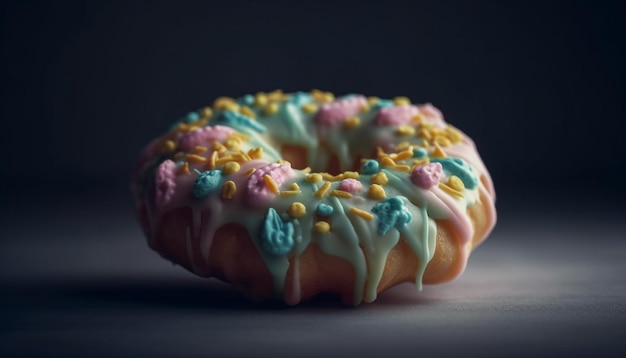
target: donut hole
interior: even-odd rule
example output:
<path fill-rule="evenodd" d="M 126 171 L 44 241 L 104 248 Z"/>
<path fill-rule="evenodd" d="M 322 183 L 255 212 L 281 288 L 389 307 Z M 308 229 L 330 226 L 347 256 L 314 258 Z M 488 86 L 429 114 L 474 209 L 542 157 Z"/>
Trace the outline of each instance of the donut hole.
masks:
<path fill-rule="evenodd" d="M 313 163 L 309 163 L 307 159 L 309 154 L 306 147 L 293 144 L 285 144 L 280 147 L 280 152 L 283 159 L 290 162 L 293 169 L 300 170 L 310 167 L 313 172 L 326 172 L 332 175 L 337 175 L 342 173 L 347 170 L 350 171 L 359 171 L 361 167 L 363 156 L 357 155 L 353 160 L 350 167 L 342 169 L 339 158 L 336 154 L 332 154 L 328 159 L 326 167 L 318 167 Z M 328 148 L 322 148 L 321 150 L 332 153 L 333 151 Z M 375 157 L 375 151 L 373 151 L 371 157 Z M 320 146 L 324 146 L 323 142 Z"/>

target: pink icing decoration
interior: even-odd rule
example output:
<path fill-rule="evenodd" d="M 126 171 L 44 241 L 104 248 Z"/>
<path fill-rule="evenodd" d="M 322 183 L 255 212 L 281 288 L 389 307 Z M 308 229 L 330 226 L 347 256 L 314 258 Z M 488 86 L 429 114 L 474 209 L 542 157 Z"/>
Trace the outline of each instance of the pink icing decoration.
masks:
<path fill-rule="evenodd" d="M 425 189 L 430 189 L 439 183 L 439 181 L 443 174 L 442 165 L 439 163 L 430 163 L 430 164 L 418 166 L 414 169 L 411 175 L 411 181 L 416 185 L 421 187 Z"/>
<path fill-rule="evenodd" d="M 158 166 L 155 177 L 156 199 L 157 208 L 161 209 L 170 201 L 175 190 L 176 185 L 175 180 L 175 171 L 176 165 L 173 161 L 168 159 L 163 162 Z"/>
<path fill-rule="evenodd" d="M 330 125 L 336 125 L 342 123 L 348 118 L 357 115 L 360 111 L 361 107 L 367 105 L 367 99 L 363 96 L 354 96 L 352 97 L 340 99 L 331 103 L 327 103 L 322 106 L 318 112 L 315 119 L 319 123 Z"/>
<path fill-rule="evenodd" d="M 247 183 L 247 199 L 250 204 L 254 206 L 260 206 L 269 203 L 276 195 L 267 188 L 263 178 L 266 174 L 270 176 L 279 188 L 285 181 L 286 181 L 294 177 L 295 173 L 292 169 L 290 163 L 278 164 L 280 163 L 270 163 L 256 169 L 254 173 L 249 176 Z"/>
<path fill-rule="evenodd" d="M 387 107 L 380 109 L 375 119 L 375 125 L 401 125 L 410 123 L 411 119 L 419 113 L 419 111 L 417 107 L 413 105 L 403 105 L 399 106 Z"/>
<path fill-rule="evenodd" d="M 185 151 L 191 150 L 199 145 L 215 141 L 223 142 L 227 139 L 229 135 L 235 132 L 232 128 L 224 126 L 217 125 L 215 126 L 211 126 L 203 127 L 191 132 L 187 133 L 180 139 L 179 148 Z"/>
<path fill-rule="evenodd" d="M 424 115 L 427 120 L 442 127 L 445 127 L 445 123 L 444 121 L 442 112 L 430 103 L 427 103 L 422 105 L 418 106 L 419 112 Z"/>
<path fill-rule="evenodd" d="M 354 193 L 361 190 L 362 188 L 362 183 L 355 179 L 349 178 L 341 181 L 340 186 L 339 184 L 339 189 L 345 191 L 352 193 Z"/>

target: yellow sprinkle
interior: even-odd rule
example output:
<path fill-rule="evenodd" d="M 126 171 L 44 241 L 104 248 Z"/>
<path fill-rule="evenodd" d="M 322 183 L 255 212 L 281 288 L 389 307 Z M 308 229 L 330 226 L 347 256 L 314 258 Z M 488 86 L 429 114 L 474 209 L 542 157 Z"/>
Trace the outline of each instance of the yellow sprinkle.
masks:
<path fill-rule="evenodd" d="M 240 149 L 242 143 L 241 139 L 234 137 L 230 138 L 228 138 L 225 143 L 225 146 L 228 148 Z"/>
<path fill-rule="evenodd" d="M 367 97 L 368 104 L 371 106 L 372 106 L 376 105 L 379 100 L 379 97 L 369 96 L 371 97 Z"/>
<path fill-rule="evenodd" d="M 238 110 L 239 107 L 234 99 L 230 97 L 220 97 L 215 100 L 213 104 L 213 108 L 217 109 L 226 110 Z"/>
<path fill-rule="evenodd" d="M 322 175 L 318 173 L 311 173 L 313 174 L 308 174 L 305 179 L 307 182 L 312 183 L 316 183 L 322 181 L 323 179 Z"/>
<path fill-rule="evenodd" d="M 208 168 L 212 170 L 215 169 L 216 165 L 217 157 L 218 157 L 218 153 L 217 151 L 213 151 L 210 157 L 209 156 Z"/>
<path fill-rule="evenodd" d="M 250 169 L 246 171 L 245 175 L 248 176 L 252 175 L 256 170 L 256 168 L 250 168 Z"/>
<path fill-rule="evenodd" d="M 410 147 L 408 150 L 398 153 L 393 159 L 396 161 L 400 161 L 412 158 L 413 154 L 412 150 Z"/>
<path fill-rule="evenodd" d="M 424 138 L 428 140 L 432 139 L 432 135 L 430 131 L 429 130 L 424 128 L 420 128 L 420 129 L 418 132 L 418 136 L 422 138 Z"/>
<path fill-rule="evenodd" d="M 395 105 L 397 106 L 406 105 L 410 105 L 411 103 L 410 99 L 408 97 L 402 96 L 398 96 L 393 99 Z"/>
<path fill-rule="evenodd" d="M 299 202 L 293 202 L 287 210 L 287 212 L 291 217 L 295 218 L 299 218 L 305 215 L 306 213 L 306 208 L 303 203 Z"/>
<path fill-rule="evenodd" d="M 236 161 L 240 163 L 244 163 L 252 159 L 246 154 L 242 152 L 238 152 L 240 153 L 234 153 L 232 157 L 234 161 Z"/>
<path fill-rule="evenodd" d="M 396 135 L 401 136 L 413 135 L 415 133 L 415 129 L 413 127 L 405 125 L 400 125 L 396 130 Z"/>
<path fill-rule="evenodd" d="M 200 154 L 206 152 L 208 149 L 206 147 L 202 146 L 196 146 L 194 149 L 194 153 L 196 154 Z"/>
<path fill-rule="evenodd" d="M 447 138 L 442 135 L 437 135 L 436 137 L 435 135 L 434 142 L 436 143 L 443 147 L 448 147 L 451 145 L 451 141 Z"/>
<path fill-rule="evenodd" d="M 325 182 L 320 189 L 315 192 L 314 195 L 315 197 L 320 198 L 324 197 L 330 188 L 331 187 L 331 183 L 329 182 Z"/>
<path fill-rule="evenodd" d="M 229 154 L 222 157 L 216 159 L 215 164 L 218 165 L 224 164 L 231 161 L 235 161 L 235 159 L 233 155 L 232 155 Z"/>
<path fill-rule="evenodd" d="M 176 149 L 176 144 L 174 141 L 170 140 L 166 140 L 163 144 L 162 151 L 164 154 L 170 153 Z"/>
<path fill-rule="evenodd" d="M 347 118 L 343 124 L 343 127 L 347 129 L 352 129 L 358 127 L 360 124 L 360 118 L 356 116 L 352 117 Z"/>
<path fill-rule="evenodd" d="M 371 184 L 368 190 L 368 196 L 373 199 L 380 200 L 384 199 L 386 196 L 384 188 L 381 185 L 377 184 Z"/>
<path fill-rule="evenodd" d="M 451 126 L 447 126 L 445 129 L 445 132 L 448 137 L 452 143 L 457 143 L 462 141 L 463 140 L 463 136 L 461 132 L 455 128 Z"/>
<path fill-rule="evenodd" d="M 303 173 L 307 173 L 307 174 L 311 172 L 311 167 L 307 167 L 301 170 Z"/>
<path fill-rule="evenodd" d="M 351 208 L 350 209 L 350 213 L 358 216 L 366 220 L 371 220 L 374 218 L 373 214 L 370 213 L 366 211 L 353 207 Z"/>
<path fill-rule="evenodd" d="M 226 163 L 225 164 L 223 168 L 223 172 L 225 175 L 229 175 L 238 172 L 240 169 L 240 165 L 238 162 L 234 161 L 230 161 Z"/>
<path fill-rule="evenodd" d="M 422 142 L 422 147 L 427 148 L 430 146 L 429 141 L 425 139 L 423 139 Z"/>
<path fill-rule="evenodd" d="M 379 172 L 371 177 L 371 181 L 373 184 L 384 185 L 388 183 L 388 179 L 387 175 L 383 172 Z"/>
<path fill-rule="evenodd" d="M 250 118 L 256 118 L 256 114 L 248 107 L 246 106 L 242 106 L 239 111 L 242 114 Z"/>
<path fill-rule="evenodd" d="M 213 112 L 211 108 L 209 107 L 204 107 L 202 110 L 202 117 L 207 119 L 211 117 Z"/>
<path fill-rule="evenodd" d="M 318 110 L 318 106 L 317 105 L 313 103 L 309 103 L 302 106 L 302 110 L 306 113 L 313 113 L 317 111 Z"/>
<path fill-rule="evenodd" d="M 206 162 L 206 158 L 202 156 L 194 154 L 187 154 L 186 157 L 187 160 L 191 162 L 200 163 L 204 163 Z"/>
<path fill-rule="evenodd" d="M 300 190 L 300 188 L 298 184 L 294 182 L 294 183 L 291 184 L 290 187 L 291 190 Z"/>
<path fill-rule="evenodd" d="M 227 137 L 230 138 L 237 138 L 241 140 L 242 141 L 246 141 L 249 139 L 248 135 L 247 135 L 243 133 L 237 132 L 233 132 Z"/>
<path fill-rule="evenodd" d="M 410 119 L 414 123 L 421 123 L 425 121 L 425 117 L 421 114 L 419 113 Z"/>
<path fill-rule="evenodd" d="M 345 171 L 343 174 L 343 178 L 346 179 L 358 179 L 359 177 L 359 173 L 354 171 Z"/>
<path fill-rule="evenodd" d="M 462 198 L 465 196 L 460 192 L 443 183 L 439 183 L 439 188 L 451 195 L 456 196 Z"/>
<path fill-rule="evenodd" d="M 212 145 L 212 149 L 215 151 L 219 152 L 223 152 L 227 150 L 227 149 L 222 143 L 215 141 L 214 141 Z"/>
<path fill-rule="evenodd" d="M 180 152 L 180 151 L 176 153 L 175 153 L 173 157 L 173 160 L 177 162 L 183 160 L 186 154 L 184 152 Z"/>
<path fill-rule="evenodd" d="M 287 95 L 284 94 L 282 90 L 278 89 L 267 94 L 267 98 L 272 102 L 282 102 L 287 100 Z"/>
<path fill-rule="evenodd" d="M 263 149 L 262 147 L 258 147 L 256 148 L 250 149 L 247 154 L 252 159 L 259 159 L 262 157 Z"/>
<path fill-rule="evenodd" d="M 334 100 L 334 96 L 335 95 L 330 92 L 325 92 L 317 89 L 313 89 L 312 91 L 311 89 L 311 94 L 314 99 L 319 102 L 331 102 Z"/>
<path fill-rule="evenodd" d="M 234 197 L 237 188 L 235 183 L 232 181 L 226 181 L 222 187 L 221 192 L 221 197 L 224 199 L 231 199 Z"/>
<path fill-rule="evenodd" d="M 360 109 L 359 107 L 361 113 L 364 113 L 369 111 L 370 110 L 370 106 L 368 104 L 364 104 L 360 106 Z"/>
<path fill-rule="evenodd" d="M 270 103 L 264 107 L 262 113 L 267 116 L 276 114 L 278 112 L 279 108 L 278 104 L 276 103 Z"/>
<path fill-rule="evenodd" d="M 330 92 L 327 92 L 324 94 L 323 101 L 328 103 L 330 102 L 333 102 L 335 97 L 334 98 L 334 94 Z"/>
<path fill-rule="evenodd" d="M 395 161 L 388 156 L 384 156 L 380 161 L 381 165 L 385 166 L 394 167 L 395 167 L 396 164 Z"/>
<path fill-rule="evenodd" d="M 184 123 L 180 123 L 177 127 L 176 129 L 178 132 L 182 132 L 184 133 L 189 131 L 189 125 L 188 125 Z"/>
<path fill-rule="evenodd" d="M 263 177 L 264 182 L 267 188 L 272 192 L 277 194 L 279 193 L 279 189 L 277 185 L 269 174 L 265 174 Z"/>
<path fill-rule="evenodd" d="M 426 158 L 418 159 L 413 160 L 413 166 L 417 166 L 429 164 L 430 162 L 430 161 L 429 157 L 424 157 Z"/>
<path fill-rule="evenodd" d="M 301 194 L 301 191 L 299 190 L 288 190 L 284 191 L 280 191 L 279 195 L 284 196 L 292 196 Z"/>
<path fill-rule="evenodd" d="M 333 190 L 330 195 L 333 196 L 337 197 L 344 198 L 348 199 L 353 197 L 354 196 L 350 193 L 346 191 L 340 190 Z"/>
<path fill-rule="evenodd" d="M 447 183 L 447 185 L 451 187 L 453 189 L 459 191 L 459 192 L 465 188 L 464 185 L 464 184 L 461 179 L 457 176 L 452 175 L 449 179 Z"/>
<path fill-rule="evenodd" d="M 413 149 L 409 147 L 411 146 L 410 142 L 406 141 L 402 141 L 395 147 L 395 151 L 398 152 L 411 149 Z"/>
<path fill-rule="evenodd" d="M 436 143 L 435 142 L 435 147 L 431 154 L 432 156 L 442 158 L 448 157 L 447 156 L 440 146 Z"/>
<path fill-rule="evenodd" d="M 181 174 L 190 174 L 189 165 L 189 163 L 188 162 L 184 162 L 178 169 L 178 173 Z"/>
<path fill-rule="evenodd" d="M 403 171 L 407 172 L 411 170 L 410 166 L 406 165 L 397 165 L 392 168 L 399 171 Z"/>
<path fill-rule="evenodd" d="M 267 95 L 265 93 L 261 92 L 260 92 L 256 94 L 255 99 L 255 106 L 260 107 L 264 107 L 267 105 L 268 101 Z"/>
<path fill-rule="evenodd" d="M 325 233 L 330 231 L 330 226 L 328 222 L 322 221 L 318 221 L 320 222 L 316 222 L 314 226 L 317 233 Z"/>

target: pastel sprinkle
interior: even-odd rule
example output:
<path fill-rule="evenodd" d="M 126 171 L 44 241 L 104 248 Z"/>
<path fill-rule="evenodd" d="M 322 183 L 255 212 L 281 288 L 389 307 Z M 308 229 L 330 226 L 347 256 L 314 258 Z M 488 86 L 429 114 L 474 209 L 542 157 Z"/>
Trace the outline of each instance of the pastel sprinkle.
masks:
<path fill-rule="evenodd" d="M 399 106 L 412 104 L 409 98 L 404 96 L 398 96 L 393 99 L 395 105 Z"/>
<path fill-rule="evenodd" d="M 188 162 L 184 162 L 179 168 L 178 170 L 178 174 L 189 174 L 191 173 L 189 168 L 189 164 Z"/>
<path fill-rule="evenodd" d="M 263 107 L 267 105 L 268 101 L 267 95 L 266 94 L 261 92 L 262 93 L 257 93 L 255 97 L 255 106 L 259 107 Z"/>
<path fill-rule="evenodd" d="M 381 200 L 385 198 L 386 194 L 384 189 L 381 185 L 377 184 L 371 184 L 368 190 L 368 196 L 373 199 L 377 200 Z"/>
<path fill-rule="evenodd" d="M 277 103 L 271 102 L 273 103 L 270 103 L 264 107 L 262 113 L 266 116 L 274 115 L 279 112 L 279 107 Z"/>
<path fill-rule="evenodd" d="M 270 255 L 277 256 L 285 255 L 291 251 L 295 243 L 294 237 L 294 226 L 292 222 L 284 222 L 274 208 L 269 208 L 263 223 L 260 236 L 260 245 L 263 251 Z"/>
<path fill-rule="evenodd" d="M 279 193 L 279 189 L 277 185 L 269 174 L 265 174 L 263 177 L 264 182 L 269 191 L 273 193 Z"/>
<path fill-rule="evenodd" d="M 354 207 L 353 207 L 348 211 L 352 214 L 360 217 L 368 221 L 373 219 L 374 217 L 375 216 L 370 213 L 365 211 Z"/>
<path fill-rule="evenodd" d="M 204 163 L 206 162 L 206 158 L 202 156 L 195 154 L 187 154 L 186 156 L 186 160 L 193 163 Z"/>
<path fill-rule="evenodd" d="M 309 103 L 302 106 L 302 110 L 306 113 L 313 113 L 317 111 L 318 110 L 318 106 L 317 105 L 313 103 Z"/>
<path fill-rule="evenodd" d="M 287 210 L 288 215 L 294 218 L 299 218 L 305 215 L 306 213 L 306 208 L 303 203 L 299 202 L 295 202 L 291 204 Z"/>
<path fill-rule="evenodd" d="M 411 175 L 411 181 L 416 185 L 420 187 L 425 189 L 429 189 L 438 184 L 440 179 L 443 175 L 442 165 L 439 163 L 431 163 L 429 164 L 415 167 Z"/>
<path fill-rule="evenodd" d="M 331 192 L 331 196 L 339 197 L 348 199 L 353 197 L 354 196 L 350 193 L 346 191 L 340 190 L 334 190 Z"/>
<path fill-rule="evenodd" d="M 333 214 L 334 210 L 334 208 L 330 205 L 322 203 L 321 203 L 317 206 L 316 211 L 316 213 L 321 216 L 329 216 Z"/>
<path fill-rule="evenodd" d="M 240 165 L 238 162 L 234 161 L 230 161 L 226 163 L 225 162 L 223 169 L 223 171 L 225 175 L 229 175 L 238 172 L 240 169 Z"/>
<path fill-rule="evenodd" d="M 324 197 L 330 188 L 331 187 L 331 183 L 329 182 L 325 182 L 314 194 L 315 197 L 320 198 Z"/>
<path fill-rule="evenodd" d="M 323 179 L 322 175 L 318 173 L 311 173 L 313 174 L 308 174 L 305 179 L 307 182 L 312 183 L 316 183 L 322 181 Z"/>
<path fill-rule="evenodd" d="M 443 183 L 441 183 L 438 185 L 440 189 L 441 189 L 450 195 L 462 198 L 465 196 L 460 192 Z"/>
<path fill-rule="evenodd" d="M 460 178 L 454 175 L 452 175 L 448 180 L 447 185 L 451 187 L 451 188 L 455 190 L 460 191 L 464 189 L 464 185 Z"/>
<path fill-rule="evenodd" d="M 318 221 L 320 222 L 316 222 L 314 226 L 316 232 L 321 233 L 325 233 L 330 231 L 330 226 L 328 222 L 322 221 Z"/>
<path fill-rule="evenodd" d="M 339 185 L 339 189 L 350 193 L 354 193 L 360 191 L 362 188 L 362 184 L 359 180 L 348 178 L 350 179 L 345 179 L 341 181 Z"/>
<path fill-rule="evenodd" d="M 260 159 L 262 156 L 263 152 L 263 148 L 262 147 L 259 147 L 251 149 L 248 152 L 248 156 L 252 159 Z"/>
<path fill-rule="evenodd" d="M 385 185 L 387 184 L 389 180 L 387 176 L 384 172 L 379 172 L 371 177 L 371 180 L 372 184 Z"/>
<path fill-rule="evenodd" d="M 194 149 L 194 153 L 196 154 L 200 154 L 205 152 L 209 149 L 207 147 L 203 146 L 196 146 Z"/>
<path fill-rule="evenodd" d="M 421 159 L 427 156 L 427 154 L 428 154 L 426 150 L 422 148 L 418 148 L 413 150 L 413 157 L 419 159 Z"/>
<path fill-rule="evenodd" d="M 446 158 L 447 156 L 438 143 L 435 143 L 435 147 L 432 152 L 431 154 L 433 157 L 442 158 Z"/>
<path fill-rule="evenodd" d="M 352 117 L 348 118 L 347 118 L 343 124 L 343 127 L 347 129 L 351 129 L 355 128 L 359 126 L 361 121 L 359 117 L 355 116 Z"/>
<path fill-rule="evenodd" d="M 193 170 L 200 176 L 196 180 L 193 187 L 193 195 L 197 198 L 203 198 L 209 195 L 212 191 L 218 187 L 221 180 L 222 174 L 220 170 L 212 170 L 201 172 L 196 169 Z"/>
<path fill-rule="evenodd" d="M 458 177 L 468 189 L 475 189 L 478 185 L 478 178 L 471 167 L 464 161 L 459 158 L 435 158 L 431 161 L 438 163 L 440 163 L 445 171 L 453 175 Z"/>
<path fill-rule="evenodd" d="M 379 163 L 375 160 L 370 160 L 372 159 L 368 160 L 364 163 L 363 164 L 361 168 L 361 172 L 364 174 L 369 175 L 377 173 L 379 170 Z"/>
<path fill-rule="evenodd" d="M 407 125 L 400 125 L 396 130 L 396 134 L 399 136 L 409 136 L 414 134 L 415 132 L 415 128 L 412 127 Z"/>
<path fill-rule="evenodd" d="M 163 145 L 162 147 L 162 151 L 165 155 L 166 154 L 173 152 L 176 148 L 176 144 L 174 141 L 170 140 L 166 140 Z"/>
<path fill-rule="evenodd" d="M 233 198 L 236 192 L 237 187 L 235 183 L 232 181 L 226 181 L 222 187 L 221 192 L 221 197 L 228 200 Z"/>

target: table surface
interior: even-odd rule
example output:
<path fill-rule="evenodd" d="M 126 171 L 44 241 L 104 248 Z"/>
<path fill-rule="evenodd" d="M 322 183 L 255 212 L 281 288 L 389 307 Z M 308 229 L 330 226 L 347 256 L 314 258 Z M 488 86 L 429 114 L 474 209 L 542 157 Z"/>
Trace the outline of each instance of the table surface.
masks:
<path fill-rule="evenodd" d="M 626 352 L 626 241 L 624 237 L 626 226 L 617 215 L 606 217 L 584 216 L 541 221 L 531 214 L 521 215 L 514 220 L 503 218 L 489 240 L 475 251 L 463 276 L 451 283 L 426 287 L 419 294 L 412 285 L 402 285 L 382 294 L 376 302 L 353 308 L 343 306 L 331 297 L 322 297 L 295 307 L 250 304 L 228 285 L 215 280 L 198 278 L 160 258 L 146 246 L 129 207 L 117 210 L 87 206 L 79 209 L 61 208 L 45 215 L 35 224 L 19 213 L 4 216 L 0 222 L 0 315 L 0 356 L 153 356 L 255 357 L 308 356 L 313 357 L 358 356 L 458 356 L 552 356 L 565 353 L 571 356 L 623 356 Z"/>

